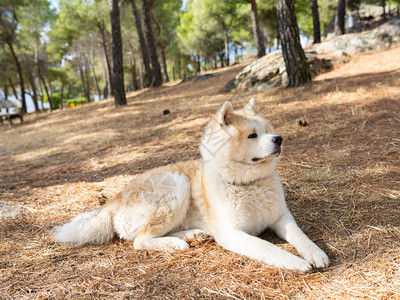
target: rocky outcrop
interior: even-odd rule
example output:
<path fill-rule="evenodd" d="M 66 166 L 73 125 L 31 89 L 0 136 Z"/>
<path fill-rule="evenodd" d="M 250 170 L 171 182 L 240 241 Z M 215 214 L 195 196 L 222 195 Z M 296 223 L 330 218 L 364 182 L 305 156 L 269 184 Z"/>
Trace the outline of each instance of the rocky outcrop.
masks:
<path fill-rule="evenodd" d="M 331 53 L 335 55 L 342 55 L 353 54 L 359 52 L 365 52 L 390 47 L 392 43 L 400 41 L 400 17 L 394 17 L 387 22 L 373 30 L 365 33 L 353 33 L 335 37 L 320 44 L 314 46 L 313 49 L 319 54 Z"/>
<path fill-rule="evenodd" d="M 253 91 L 258 91 L 267 89 L 273 87 L 284 85 L 288 83 L 285 64 L 281 50 L 277 50 L 255 61 L 251 64 L 247 66 L 230 81 L 224 86 L 223 91 L 230 91 L 234 89 Z M 332 67 L 332 63 L 330 60 L 320 59 L 316 56 L 316 52 L 313 50 L 307 50 L 305 53 L 313 74 L 318 74 L 322 72 L 330 70 Z"/>
<path fill-rule="evenodd" d="M 364 52 L 389 47 L 392 43 L 400 41 L 400 17 L 394 17 L 384 24 L 369 32 L 348 34 L 336 37 L 315 46 L 305 52 L 313 74 L 316 75 L 331 69 L 333 64 L 338 62 L 331 58 L 330 60 L 318 58 L 316 54 L 327 54 L 331 56 L 342 56 L 359 52 Z M 231 91 L 235 89 L 253 91 L 258 91 L 287 84 L 287 78 L 286 69 L 283 58 L 282 52 L 279 50 L 268 54 L 247 66 L 225 85 L 223 91 Z"/>

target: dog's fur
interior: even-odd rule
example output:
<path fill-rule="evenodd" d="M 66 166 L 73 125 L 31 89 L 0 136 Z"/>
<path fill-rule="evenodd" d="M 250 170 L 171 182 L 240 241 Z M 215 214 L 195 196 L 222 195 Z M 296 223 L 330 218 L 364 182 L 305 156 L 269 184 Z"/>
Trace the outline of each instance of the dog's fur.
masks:
<path fill-rule="evenodd" d="M 206 127 L 200 147 L 202 159 L 198 161 L 182 162 L 155 169 L 138 176 L 125 187 L 110 203 L 99 209 L 79 215 L 66 224 L 55 229 L 55 241 L 77 243 L 104 243 L 110 241 L 116 232 L 119 237 L 133 241 L 135 249 L 169 251 L 184 250 L 189 247 L 187 240 L 204 235 L 209 235 L 224 248 L 274 266 L 305 272 L 311 270 L 312 266 L 319 268 L 328 267 L 329 261 L 328 256 L 300 230 L 286 206 L 283 189 L 275 169 L 280 157 L 282 139 L 274 133 L 270 123 L 253 112 L 254 98 L 243 108 L 234 112 L 230 102 L 226 102 L 212 118 Z M 276 232 L 278 236 L 294 245 L 303 259 L 257 237 L 265 228 L 270 228 Z"/>

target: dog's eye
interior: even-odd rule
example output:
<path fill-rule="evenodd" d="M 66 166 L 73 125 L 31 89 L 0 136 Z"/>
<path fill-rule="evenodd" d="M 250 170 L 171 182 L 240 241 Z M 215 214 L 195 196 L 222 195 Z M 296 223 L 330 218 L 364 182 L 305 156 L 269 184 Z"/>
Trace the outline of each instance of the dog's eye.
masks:
<path fill-rule="evenodd" d="M 253 133 L 249 135 L 248 138 L 253 139 L 253 138 L 257 138 L 257 134 L 255 133 Z"/>

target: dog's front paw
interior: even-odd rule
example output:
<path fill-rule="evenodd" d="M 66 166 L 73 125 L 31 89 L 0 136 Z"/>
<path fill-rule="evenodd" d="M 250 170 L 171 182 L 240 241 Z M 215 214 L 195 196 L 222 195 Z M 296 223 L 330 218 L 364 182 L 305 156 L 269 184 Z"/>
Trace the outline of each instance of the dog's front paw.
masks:
<path fill-rule="evenodd" d="M 322 250 L 316 245 L 312 244 L 307 250 L 302 253 L 302 255 L 306 261 L 310 263 L 313 267 L 318 268 L 325 268 L 329 266 L 329 259 L 326 253 Z"/>
<path fill-rule="evenodd" d="M 283 264 L 283 267 L 287 269 L 295 270 L 299 271 L 303 273 L 306 273 L 312 270 L 312 267 L 309 262 L 296 256 L 294 256 L 294 257 L 290 259 Z"/>
<path fill-rule="evenodd" d="M 278 267 L 283 268 L 291 270 L 295 270 L 299 271 L 303 273 L 306 273 L 312 270 L 312 265 L 311 267 L 310 263 L 303 259 L 290 253 L 286 253 L 285 257 L 274 263 Z"/>

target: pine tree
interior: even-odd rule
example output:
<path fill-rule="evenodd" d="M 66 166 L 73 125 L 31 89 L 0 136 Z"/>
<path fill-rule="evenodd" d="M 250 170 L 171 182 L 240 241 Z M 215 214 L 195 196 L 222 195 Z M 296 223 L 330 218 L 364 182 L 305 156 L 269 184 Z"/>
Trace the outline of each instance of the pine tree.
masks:
<path fill-rule="evenodd" d="M 142 0 L 142 11 L 144 26 L 145 28 L 146 38 L 152 69 L 153 76 L 151 86 L 156 87 L 162 85 L 162 79 L 161 70 L 158 58 L 157 52 L 156 45 L 153 33 L 151 15 L 151 3 L 147 0 Z"/>
<path fill-rule="evenodd" d="M 346 10 L 345 12 L 346 1 L 344 0 L 339 0 L 335 18 L 335 35 L 341 35 L 345 34 L 345 18 Z"/>
<path fill-rule="evenodd" d="M 304 52 L 300 43 L 299 31 L 296 18 L 294 6 L 294 0 L 277 0 L 277 6 L 278 28 L 282 46 L 282 50 L 289 82 L 288 83 L 288 87 L 292 87 L 299 86 L 311 81 L 311 71 Z"/>
<path fill-rule="evenodd" d="M 126 105 L 127 104 L 124 85 L 123 66 L 122 43 L 120 21 L 119 0 L 109 0 L 112 32 L 112 46 L 113 68 L 113 75 L 114 93 L 115 105 L 118 106 Z"/>
<path fill-rule="evenodd" d="M 318 1 L 316 0 L 310 0 L 312 13 L 313 25 L 313 35 L 314 39 L 313 44 L 320 43 L 321 41 L 320 25 L 320 21 L 318 7 Z"/>

